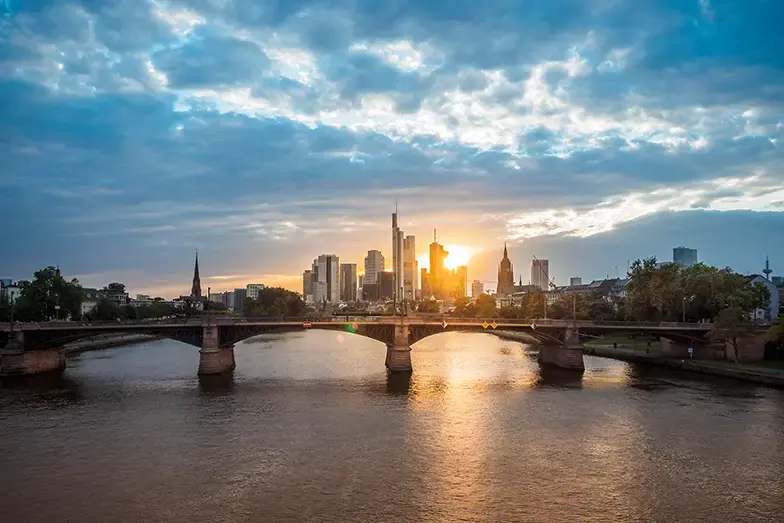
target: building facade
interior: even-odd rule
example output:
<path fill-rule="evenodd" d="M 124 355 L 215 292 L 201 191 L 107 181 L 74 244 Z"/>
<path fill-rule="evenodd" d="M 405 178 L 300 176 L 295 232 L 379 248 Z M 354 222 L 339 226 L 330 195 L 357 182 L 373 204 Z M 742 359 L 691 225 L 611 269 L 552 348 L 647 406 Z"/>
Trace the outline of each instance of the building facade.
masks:
<path fill-rule="evenodd" d="M 473 298 L 477 298 L 479 296 L 484 293 L 484 284 L 480 281 L 475 279 L 472 283 L 471 288 L 472 292 L 471 293 Z"/>
<path fill-rule="evenodd" d="M 497 285 L 496 294 L 503 296 L 513 293 L 515 288 L 513 270 L 512 264 L 508 257 L 507 247 L 505 243 L 504 247 L 502 259 L 499 264 L 498 269 Z"/>
<path fill-rule="evenodd" d="M 378 293 L 379 294 L 378 299 L 385 300 L 392 300 L 395 296 L 395 279 L 394 274 L 390 271 L 386 271 L 379 274 Z"/>
<path fill-rule="evenodd" d="M 445 261 L 449 254 L 438 241 L 434 230 L 434 241 L 430 245 L 430 270 L 422 269 L 421 274 L 421 285 L 422 291 L 421 296 L 424 300 L 434 298 L 438 300 L 450 299 L 466 296 L 467 286 L 467 266 L 461 266 L 454 270 L 447 269 Z"/>
<path fill-rule="evenodd" d="M 673 249 L 673 263 L 680 265 L 682 267 L 689 267 L 693 265 L 698 263 L 697 256 L 697 250 L 689 248 L 682 246 L 680 246 Z"/>
<path fill-rule="evenodd" d="M 404 298 L 404 236 L 403 232 L 398 225 L 398 216 L 396 211 L 392 216 L 392 241 L 393 263 L 392 272 L 394 280 L 394 292 L 393 299 L 397 302 L 402 302 Z"/>
<path fill-rule="evenodd" d="M 418 262 L 416 258 L 416 250 L 415 237 L 411 235 L 404 237 L 403 246 L 404 295 L 407 300 L 414 300 L 418 297 L 419 291 L 419 277 Z"/>
<path fill-rule="evenodd" d="M 755 322 L 762 324 L 769 324 L 779 316 L 780 308 L 780 293 L 774 283 L 769 280 L 764 276 L 757 274 L 746 276 L 747 282 L 751 285 L 760 284 L 765 286 L 768 290 L 770 294 L 770 304 L 766 307 L 756 309 L 753 313 Z"/>
<path fill-rule="evenodd" d="M 582 278 L 580 277 L 570 277 L 570 286 L 581 285 L 582 285 Z"/>
<path fill-rule="evenodd" d="M 549 275 L 549 260 L 543 259 L 545 260 L 532 259 L 530 269 L 530 283 L 543 291 L 548 291 L 550 282 Z"/>
<path fill-rule="evenodd" d="M 312 270 L 305 270 L 303 273 L 303 300 L 307 303 L 313 303 L 313 287 Z"/>
<path fill-rule="evenodd" d="M 346 302 L 352 302 L 357 301 L 357 265 L 353 263 L 344 263 L 340 265 L 340 300 Z"/>
<path fill-rule="evenodd" d="M 313 294 L 315 303 L 327 302 L 328 303 L 336 303 L 340 301 L 339 260 L 338 256 L 331 254 L 323 254 L 314 260 L 312 268 Z"/>
<path fill-rule="evenodd" d="M 233 310 L 236 311 L 242 312 L 244 308 L 245 299 L 248 291 L 244 288 L 235 288 L 233 292 Z"/>
<path fill-rule="evenodd" d="M 369 250 L 364 262 L 365 273 L 364 278 L 364 284 L 374 284 L 378 283 L 378 275 L 384 271 L 385 263 L 384 257 L 380 251 L 376 250 Z"/>
<path fill-rule="evenodd" d="M 265 288 L 265 284 L 256 283 L 246 284 L 246 298 L 255 300 L 259 298 L 260 292 L 262 290 Z"/>

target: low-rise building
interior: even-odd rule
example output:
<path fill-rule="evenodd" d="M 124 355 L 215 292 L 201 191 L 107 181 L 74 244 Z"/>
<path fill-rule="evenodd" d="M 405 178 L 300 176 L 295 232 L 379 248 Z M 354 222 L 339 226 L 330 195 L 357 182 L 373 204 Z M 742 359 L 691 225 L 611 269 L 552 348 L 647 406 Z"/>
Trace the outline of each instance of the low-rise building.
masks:
<path fill-rule="evenodd" d="M 767 288 L 770 294 L 770 301 L 768 307 L 759 308 L 753 311 L 753 318 L 755 322 L 763 324 L 769 324 L 778 317 L 780 309 L 780 295 L 779 290 L 772 282 L 761 275 L 757 274 L 753 274 L 746 277 L 747 282 L 752 285 L 761 284 Z"/>

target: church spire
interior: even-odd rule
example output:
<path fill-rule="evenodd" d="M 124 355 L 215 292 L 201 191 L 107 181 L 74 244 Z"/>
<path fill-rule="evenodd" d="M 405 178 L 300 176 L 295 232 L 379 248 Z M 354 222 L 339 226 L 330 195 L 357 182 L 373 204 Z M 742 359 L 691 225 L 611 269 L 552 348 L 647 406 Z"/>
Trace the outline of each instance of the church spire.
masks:
<path fill-rule="evenodd" d="M 201 298 L 201 291 L 199 270 L 198 257 L 198 250 L 196 254 L 194 270 L 192 286 L 191 296 L 195 298 Z"/>
<path fill-rule="evenodd" d="M 508 258 L 507 247 L 506 241 L 504 244 L 504 248 L 503 257 L 504 259 Z"/>

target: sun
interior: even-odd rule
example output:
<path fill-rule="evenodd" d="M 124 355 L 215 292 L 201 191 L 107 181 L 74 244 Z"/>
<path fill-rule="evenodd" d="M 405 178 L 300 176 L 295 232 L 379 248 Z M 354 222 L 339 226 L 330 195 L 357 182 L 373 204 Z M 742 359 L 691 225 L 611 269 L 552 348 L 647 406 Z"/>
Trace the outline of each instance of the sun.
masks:
<path fill-rule="evenodd" d="M 482 251 L 484 249 L 471 247 L 470 246 L 453 244 L 451 245 L 444 245 L 445 249 L 449 254 L 445 261 L 446 268 L 451 269 L 455 269 L 460 266 L 468 266 L 471 258 L 476 254 Z M 420 269 L 425 268 L 430 269 L 429 264 L 429 252 L 421 254 L 417 259 Z"/>

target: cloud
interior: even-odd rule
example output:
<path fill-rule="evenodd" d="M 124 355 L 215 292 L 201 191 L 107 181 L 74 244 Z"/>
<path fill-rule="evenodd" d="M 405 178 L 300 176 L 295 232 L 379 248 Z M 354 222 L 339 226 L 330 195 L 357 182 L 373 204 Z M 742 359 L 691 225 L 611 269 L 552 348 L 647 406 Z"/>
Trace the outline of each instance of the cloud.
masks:
<path fill-rule="evenodd" d="M 251 83 L 263 73 L 268 63 L 267 57 L 255 43 L 227 36 L 213 34 L 207 31 L 197 30 L 192 33 L 184 44 L 156 52 L 152 57 L 154 67 L 166 75 L 167 82 L 172 88 L 189 89 L 210 86 L 242 85 Z"/>
<path fill-rule="evenodd" d="M 294 275 L 323 249 L 356 262 L 369 247 L 387 248 L 388 211 L 399 199 L 409 231 L 428 238 L 436 226 L 449 241 L 491 251 L 507 237 L 526 240 L 524 246 L 620 237 L 636 223 L 669 223 L 670 216 L 734 215 L 745 221 L 780 213 L 784 126 L 784 69 L 777 53 L 784 42 L 775 22 L 783 17 L 779 3 L 760 0 L 626 3 L 611 0 L 530 2 L 510 0 L 488 4 L 459 1 L 356 2 L 352 0 L 251 1 L 153 0 L 137 2 L 62 1 L 15 4 L 0 22 L 0 146 L 3 162 L 0 219 L 18 224 L 5 239 L 19 256 L 0 262 L 0 271 L 22 276 L 55 258 L 85 274 L 106 275 L 113 270 L 187 279 L 193 249 L 212 259 L 215 275 Z M 106 252 L 109 240 L 123 243 L 122 250 Z"/>

